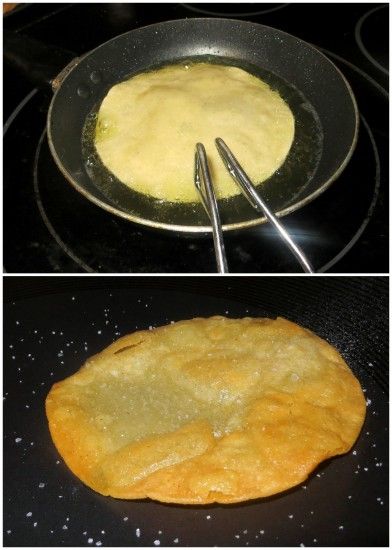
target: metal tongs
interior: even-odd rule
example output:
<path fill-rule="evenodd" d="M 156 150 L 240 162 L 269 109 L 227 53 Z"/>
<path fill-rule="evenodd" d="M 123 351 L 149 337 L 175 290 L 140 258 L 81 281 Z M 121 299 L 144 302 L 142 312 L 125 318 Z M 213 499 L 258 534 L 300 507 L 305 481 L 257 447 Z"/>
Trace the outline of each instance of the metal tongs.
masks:
<path fill-rule="evenodd" d="M 265 215 L 270 222 L 274 225 L 277 230 L 279 235 L 298 261 L 305 272 L 312 273 L 314 271 L 312 266 L 301 249 L 292 239 L 282 224 L 257 193 L 256 189 L 234 155 L 224 141 L 220 138 L 216 138 L 215 143 L 223 161 L 230 174 L 240 187 L 241 191 L 255 210 L 260 213 Z M 228 272 L 228 268 L 219 213 L 216 198 L 210 173 L 205 148 L 201 143 L 196 143 L 195 166 L 195 176 L 194 183 L 200 195 L 203 205 L 206 210 L 212 225 L 214 245 L 218 272 L 223 273 Z"/>

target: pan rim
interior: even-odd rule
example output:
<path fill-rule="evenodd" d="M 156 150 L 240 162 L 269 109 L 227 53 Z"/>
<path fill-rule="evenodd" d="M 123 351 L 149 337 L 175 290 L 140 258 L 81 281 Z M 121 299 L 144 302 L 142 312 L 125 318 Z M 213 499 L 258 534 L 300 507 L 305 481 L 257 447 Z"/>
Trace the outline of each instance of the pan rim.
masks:
<path fill-rule="evenodd" d="M 204 22 L 221 21 L 230 22 L 239 25 L 271 29 L 280 34 L 294 39 L 312 49 L 329 63 L 339 75 L 346 88 L 352 103 L 354 116 L 354 130 L 351 144 L 344 158 L 337 169 L 321 186 L 301 200 L 274 213 L 278 217 L 283 217 L 300 209 L 310 203 L 328 189 L 344 170 L 349 162 L 356 147 L 359 131 L 359 112 L 355 96 L 347 79 L 333 61 L 318 48 L 312 44 L 301 39 L 291 34 L 271 26 L 236 19 L 213 17 L 197 17 L 188 19 L 177 19 L 154 23 L 133 29 L 112 38 L 86 53 L 82 57 L 88 57 L 101 48 L 123 36 L 157 26 L 161 27 L 175 23 L 189 21 Z M 49 106 L 46 126 L 50 151 L 58 167 L 67 181 L 80 193 L 91 202 L 112 214 L 131 222 L 155 229 L 190 234 L 213 233 L 210 225 L 204 226 L 171 224 L 152 220 L 128 213 L 96 197 L 77 182 L 64 166 L 55 148 L 52 137 L 51 128 L 52 111 L 57 95 L 60 91 L 63 83 L 76 68 L 77 63 L 68 73 L 61 84 L 55 91 Z M 224 232 L 256 227 L 267 222 L 266 217 L 259 217 L 247 221 L 221 225 Z"/>

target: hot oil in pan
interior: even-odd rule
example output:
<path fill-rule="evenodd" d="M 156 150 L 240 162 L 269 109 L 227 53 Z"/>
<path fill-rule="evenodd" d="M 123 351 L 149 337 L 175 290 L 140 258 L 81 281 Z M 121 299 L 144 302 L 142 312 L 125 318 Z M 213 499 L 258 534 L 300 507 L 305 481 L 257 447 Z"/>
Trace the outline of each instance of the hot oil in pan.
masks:
<path fill-rule="evenodd" d="M 192 63 L 205 62 L 230 65 L 240 67 L 264 81 L 284 99 L 289 106 L 295 118 L 295 137 L 289 153 L 283 165 L 269 178 L 259 185 L 260 193 L 274 211 L 280 210 L 292 204 L 306 192 L 306 188 L 317 169 L 322 150 L 323 136 L 321 124 L 317 113 L 301 92 L 291 84 L 274 74 L 254 65 L 245 63 L 232 59 L 210 56 L 202 56 L 195 58 L 175 61 L 185 65 Z M 104 166 L 97 153 L 94 142 L 97 114 L 100 106 L 99 102 L 87 117 L 84 127 L 82 139 L 82 150 L 87 172 L 97 187 L 114 206 L 133 217 L 151 221 L 156 223 L 195 226 L 210 225 L 201 203 L 177 203 L 160 200 L 134 191 L 120 181 Z M 239 195 L 218 201 L 223 225 L 236 224 L 254 219 L 257 215 L 243 196 Z M 165 65 L 150 67 L 155 71 Z"/>

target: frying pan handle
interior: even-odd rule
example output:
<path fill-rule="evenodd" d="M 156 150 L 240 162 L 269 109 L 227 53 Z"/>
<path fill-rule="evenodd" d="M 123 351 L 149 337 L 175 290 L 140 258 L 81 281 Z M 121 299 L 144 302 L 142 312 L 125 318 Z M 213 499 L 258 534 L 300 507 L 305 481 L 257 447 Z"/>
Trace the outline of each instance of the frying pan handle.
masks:
<path fill-rule="evenodd" d="M 32 38 L 4 29 L 3 32 L 3 48 L 4 60 L 16 69 L 28 80 L 39 87 L 49 86 L 56 87 L 61 83 L 61 75 L 64 68 L 77 56 L 72 52 L 56 47 L 46 45 Z"/>

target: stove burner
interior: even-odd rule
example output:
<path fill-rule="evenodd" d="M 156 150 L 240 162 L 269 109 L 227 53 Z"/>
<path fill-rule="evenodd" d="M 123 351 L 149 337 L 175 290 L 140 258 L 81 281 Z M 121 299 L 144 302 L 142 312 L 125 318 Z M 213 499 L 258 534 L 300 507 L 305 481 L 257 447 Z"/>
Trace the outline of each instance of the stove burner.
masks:
<path fill-rule="evenodd" d="M 362 53 L 374 66 L 385 74 L 388 74 L 389 63 L 388 56 L 389 47 L 388 43 L 389 39 L 389 24 L 388 5 L 384 5 L 376 8 L 363 15 L 356 25 L 355 32 L 355 39 Z"/>
<path fill-rule="evenodd" d="M 60 246 L 83 270 L 91 272 L 139 272 L 147 269 L 151 272 L 179 272 L 215 271 L 214 256 L 210 238 L 174 236 L 146 230 L 109 214 L 87 201 L 71 188 L 59 173 L 48 148 L 45 131 L 41 137 L 37 152 L 34 182 L 37 203 L 47 228 Z M 368 221 L 378 193 L 378 160 L 372 133 L 365 120 L 362 120 L 361 135 L 353 158 L 343 176 L 321 197 L 308 206 L 284 219 L 286 226 L 295 239 L 305 250 L 319 271 L 329 268 L 352 246 L 362 232 Z M 298 265 L 280 242 L 271 226 L 266 225 L 250 230 L 244 230 L 236 235 L 226 234 L 225 240 L 230 270 L 236 272 L 244 269 L 257 272 L 298 271 Z M 359 164 L 363 180 L 369 184 L 359 186 L 355 174 Z M 350 212 L 353 194 L 357 197 L 354 215 Z"/>
<path fill-rule="evenodd" d="M 199 14 L 226 17 L 247 17 L 271 13 L 286 7 L 289 4 L 285 3 L 278 4 L 270 3 L 257 4 L 247 3 L 243 4 L 237 3 L 225 3 L 205 4 L 201 3 L 197 4 L 193 4 L 183 3 L 182 6 L 191 11 Z M 212 5 L 214 9 L 210 9 Z M 252 9 L 253 5 L 255 9 Z"/>

